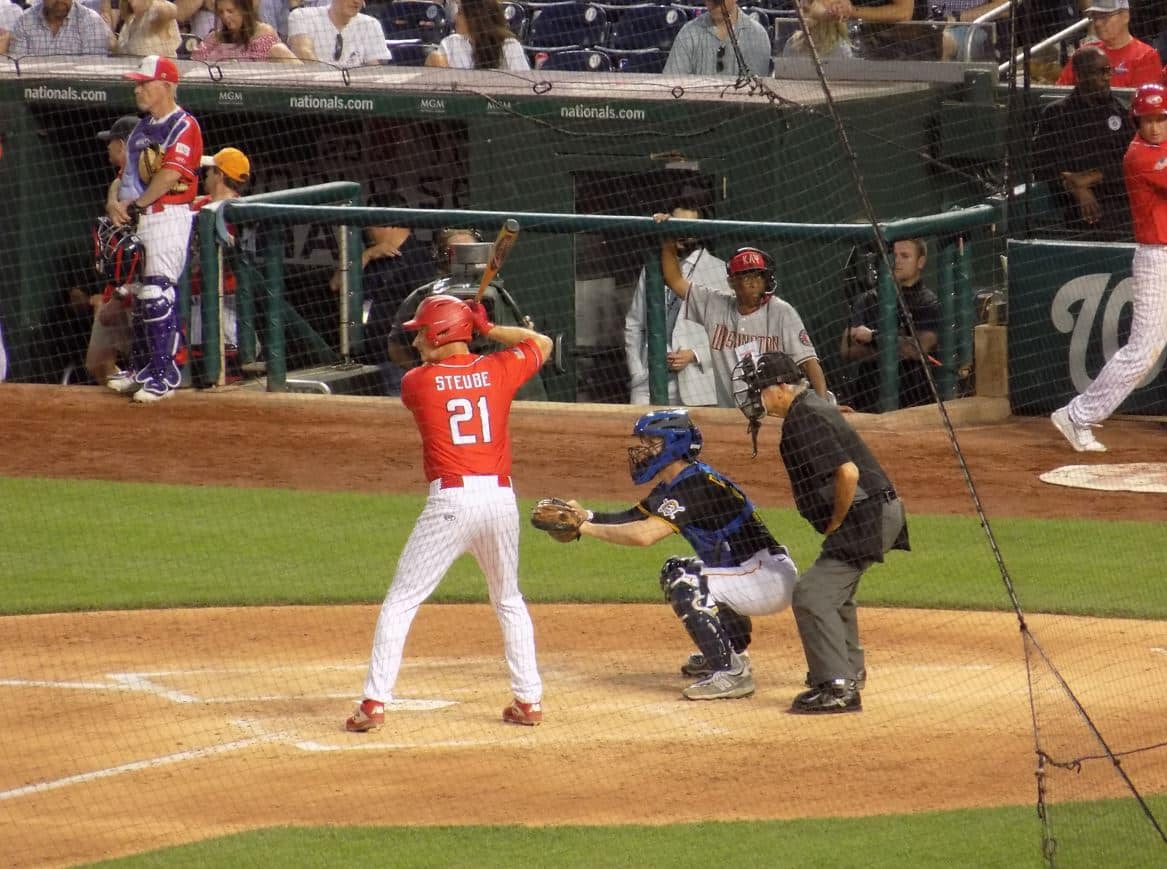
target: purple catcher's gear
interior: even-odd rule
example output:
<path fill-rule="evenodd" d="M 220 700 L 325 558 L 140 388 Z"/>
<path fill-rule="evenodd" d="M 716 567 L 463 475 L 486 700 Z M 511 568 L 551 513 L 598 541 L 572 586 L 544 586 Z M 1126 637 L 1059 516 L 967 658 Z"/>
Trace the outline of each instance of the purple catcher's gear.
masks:
<path fill-rule="evenodd" d="M 176 362 L 182 339 L 179 323 L 179 313 L 175 304 L 175 289 L 167 279 L 159 277 L 149 277 L 139 288 L 135 303 L 135 320 L 141 324 L 145 339 L 145 349 L 149 354 L 144 366 L 135 365 L 137 372 L 135 379 L 143 385 L 144 390 L 159 396 L 178 387 L 181 382 L 181 373 Z"/>

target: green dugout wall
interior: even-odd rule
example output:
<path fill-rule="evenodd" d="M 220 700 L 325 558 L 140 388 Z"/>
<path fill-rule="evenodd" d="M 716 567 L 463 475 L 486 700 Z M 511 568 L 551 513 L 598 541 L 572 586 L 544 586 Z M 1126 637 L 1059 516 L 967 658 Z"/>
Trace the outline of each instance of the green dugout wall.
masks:
<path fill-rule="evenodd" d="M 546 89 L 524 81 L 431 79 L 418 71 L 359 71 L 346 84 L 336 75 L 286 74 L 259 80 L 229 68 L 218 82 L 201 67 L 186 72 L 179 101 L 201 120 L 208 153 L 231 144 L 252 156 L 256 180 L 249 192 L 263 192 L 336 180 L 359 181 L 370 205 L 576 212 L 583 178 L 640 174 L 665 179 L 650 201 L 624 202 L 620 213 L 644 214 L 663 207 L 676 185 L 667 182 L 672 172 L 700 177 L 713 195 L 715 215 L 724 220 L 838 222 L 863 220 L 862 207 L 815 83 L 776 83 L 792 103 L 774 104 L 719 91 L 676 96 L 654 76 L 652 95 L 577 85 L 569 74 L 546 74 Z M 94 134 L 133 108 L 132 90 L 112 61 L 61 74 L 32 69 L 0 76 L 0 194 L 6 206 L 0 219 L 0 247 L 7 265 L 0 273 L 0 302 L 16 380 L 55 380 L 56 373 L 29 351 L 52 330 L 53 301 L 63 292 L 60 263 L 68 258 L 82 259 L 112 171 Z M 985 190 L 970 173 L 937 169 L 936 156 L 963 167 L 996 159 L 1000 143 L 994 126 L 979 121 L 973 138 L 966 117 L 953 106 L 968 100 L 995 118 L 975 85 L 835 85 L 838 104 L 879 219 L 889 221 L 979 202 Z M 849 248 L 810 242 L 770 245 L 780 264 L 780 292 L 801 311 L 831 376 L 840 326 L 847 314 L 840 274 Z M 575 344 L 574 294 L 577 260 L 571 237 L 530 234 L 517 248 L 505 267 L 506 285 L 540 324 Z M 294 227 L 284 237 L 288 267 L 327 268 L 336 261 L 336 241 L 327 227 Z M 987 284 L 992 250 L 974 234 L 974 284 Z M 555 398 L 574 399 L 575 372 L 569 369 L 555 388 Z M 720 245 L 723 252 L 747 238 Z"/>

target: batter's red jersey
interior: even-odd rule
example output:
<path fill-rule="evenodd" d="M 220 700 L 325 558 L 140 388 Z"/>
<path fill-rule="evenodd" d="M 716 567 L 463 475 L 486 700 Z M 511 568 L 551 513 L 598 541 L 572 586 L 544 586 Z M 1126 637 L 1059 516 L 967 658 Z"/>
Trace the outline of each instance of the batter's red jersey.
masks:
<path fill-rule="evenodd" d="M 1126 151 L 1123 166 L 1133 224 L 1135 240 L 1142 244 L 1167 245 L 1167 144 L 1153 145 L 1140 135 L 1136 135 Z"/>
<path fill-rule="evenodd" d="M 513 347 L 482 356 L 461 353 L 411 370 L 402 378 L 401 396 L 403 404 L 412 411 L 422 439 L 424 472 L 428 481 L 448 476 L 509 475 L 511 471 L 511 446 L 509 430 L 509 415 L 513 398 L 520 387 L 538 372 L 544 360 L 535 341 L 528 338 Z"/>
<path fill-rule="evenodd" d="M 1163 72 L 1163 64 L 1156 49 L 1147 43 L 1133 38 L 1129 43 L 1119 49 L 1111 49 L 1099 40 L 1088 40 L 1083 42 L 1080 47 L 1093 46 L 1102 49 L 1107 56 L 1112 67 L 1111 83 L 1111 87 L 1137 87 L 1143 84 L 1154 83 L 1161 83 Z M 1071 62 L 1067 62 L 1056 81 L 1057 85 L 1076 85 L 1076 79 Z"/>

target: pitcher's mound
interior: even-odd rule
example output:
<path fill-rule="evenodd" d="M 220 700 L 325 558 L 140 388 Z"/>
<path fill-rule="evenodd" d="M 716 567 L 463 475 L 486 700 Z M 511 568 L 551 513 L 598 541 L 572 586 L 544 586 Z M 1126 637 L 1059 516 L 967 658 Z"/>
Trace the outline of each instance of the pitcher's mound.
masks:
<path fill-rule="evenodd" d="M 1057 485 L 1080 488 L 1111 491 L 1126 491 L 1144 493 L 1167 493 L 1167 462 L 1146 463 L 1079 465 L 1063 466 L 1039 475 L 1042 481 Z"/>

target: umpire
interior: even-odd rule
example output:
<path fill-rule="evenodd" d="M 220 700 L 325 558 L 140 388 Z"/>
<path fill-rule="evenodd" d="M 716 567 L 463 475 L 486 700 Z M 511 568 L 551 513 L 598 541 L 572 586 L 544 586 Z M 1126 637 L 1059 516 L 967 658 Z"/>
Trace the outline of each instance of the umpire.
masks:
<path fill-rule="evenodd" d="M 905 511 L 889 479 L 860 437 L 845 421 L 837 409 L 808 389 L 804 375 L 789 355 L 779 352 L 744 358 L 735 371 L 735 397 L 740 410 L 748 417 L 756 451 L 756 436 L 764 416 L 784 418 L 779 451 L 789 477 L 797 510 L 825 538 L 817 561 L 797 579 L 792 606 L 807 662 L 807 690 L 795 697 L 790 712 L 801 714 L 858 712 L 862 707 L 860 695 L 867 674 L 859 639 L 855 595 L 862 573 L 891 549 L 910 550 Z"/>

